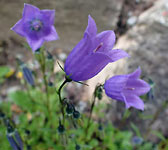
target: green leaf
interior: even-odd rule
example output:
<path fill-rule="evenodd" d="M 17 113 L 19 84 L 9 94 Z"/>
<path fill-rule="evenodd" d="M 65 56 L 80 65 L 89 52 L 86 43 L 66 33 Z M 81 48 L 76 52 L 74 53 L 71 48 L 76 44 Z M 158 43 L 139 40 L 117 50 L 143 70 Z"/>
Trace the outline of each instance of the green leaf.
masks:
<path fill-rule="evenodd" d="M 10 70 L 11 69 L 7 66 L 0 66 L 0 78 L 4 77 Z"/>
<path fill-rule="evenodd" d="M 123 118 L 124 120 L 128 118 L 131 114 L 131 111 L 129 109 L 125 109 L 127 110 L 124 112 Z"/>
<path fill-rule="evenodd" d="M 158 131 L 154 130 L 152 131 L 151 132 L 151 133 L 159 138 L 164 141 L 166 141 L 166 140 L 162 133 Z"/>
<path fill-rule="evenodd" d="M 132 128 L 135 132 L 138 137 L 142 137 L 140 132 L 137 126 L 133 123 L 131 123 L 131 126 Z"/>
<path fill-rule="evenodd" d="M 23 109 L 28 111 L 32 111 L 33 109 L 33 104 L 30 99 L 27 93 L 23 91 L 17 91 L 9 93 L 9 98 L 13 101 L 19 106 Z"/>

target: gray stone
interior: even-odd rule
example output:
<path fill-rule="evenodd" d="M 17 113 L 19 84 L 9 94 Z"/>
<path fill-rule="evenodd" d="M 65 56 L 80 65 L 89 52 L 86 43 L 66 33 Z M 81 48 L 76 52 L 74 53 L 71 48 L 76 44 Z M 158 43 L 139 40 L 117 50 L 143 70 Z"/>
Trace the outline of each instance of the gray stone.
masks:
<path fill-rule="evenodd" d="M 132 16 L 128 18 L 127 23 L 130 27 L 131 26 L 135 25 L 137 21 L 137 17 L 136 16 Z"/>
<path fill-rule="evenodd" d="M 163 16 L 163 12 L 164 12 L 168 11 L 166 7 L 168 3 L 168 1 L 163 0 L 156 2 L 156 3 L 153 7 L 142 14 L 140 16 L 137 25 L 128 31 L 126 35 L 125 35 L 119 39 L 117 46 L 127 51 L 131 56 L 131 58 L 126 62 L 128 66 L 128 72 L 129 72 L 135 69 L 139 66 L 142 68 L 142 73 L 147 77 L 151 78 L 156 84 L 156 98 L 158 102 L 164 100 L 168 99 L 168 91 L 167 93 L 168 85 L 168 66 L 167 68 L 168 62 L 168 39 L 168 25 L 167 18 L 168 20 L 168 15 Z"/>

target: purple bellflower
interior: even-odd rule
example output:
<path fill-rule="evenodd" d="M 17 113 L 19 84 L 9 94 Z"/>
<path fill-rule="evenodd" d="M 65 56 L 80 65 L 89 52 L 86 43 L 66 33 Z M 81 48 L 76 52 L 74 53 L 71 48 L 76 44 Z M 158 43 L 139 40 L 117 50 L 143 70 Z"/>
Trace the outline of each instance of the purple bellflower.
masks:
<path fill-rule="evenodd" d="M 97 34 L 97 29 L 96 24 L 92 17 L 89 14 L 88 19 L 88 25 L 84 33 L 84 37 L 81 40 L 73 49 L 66 60 L 64 69 L 66 73 L 66 75 L 70 77 L 72 80 L 77 81 L 82 81 L 87 80 L 93 77 L 99 73 L 108 63 L 113 62 L 125 57 L 129 57 L 127 53 L 121 50 L 117 49 L 112 49 L 115 43 L 115 35 L 113 31 L 111 30 L 104 31 L 100 33 Z"/>
<path fill-rule="evenodd" d="M 21 18 L 11 29 L 21 36 L 25 37 L 29 45 L 32 49 L 34 51 L 41 47 L 44 42 L 47 41 L 51 41 L 59 39 L 58 35 L 54 26 L 54 24 L 55 10 L 41 10 L 38 8 L 32 5 L 28 4 L 24 4 L 24 8 L 22 16 L 22 20 Z"/>
<path fill-rule="evenodd" d="M 144 110 L 144 102 L 138 97 L 146 93 L 150 90 L 150 87 L 148 83 L 147 83 L 143 80 L 139 79 L 141 73 L 141 69 L 139 67 L 136 71 L 130 74 L 126 75 L 118 75 L 111 78 L 105 82 L 104 86 L 105 92 L 107 95 L 113 99 L 125 102 L 126 108 L 133 107 L 134 107 L 137 109 Z"/>

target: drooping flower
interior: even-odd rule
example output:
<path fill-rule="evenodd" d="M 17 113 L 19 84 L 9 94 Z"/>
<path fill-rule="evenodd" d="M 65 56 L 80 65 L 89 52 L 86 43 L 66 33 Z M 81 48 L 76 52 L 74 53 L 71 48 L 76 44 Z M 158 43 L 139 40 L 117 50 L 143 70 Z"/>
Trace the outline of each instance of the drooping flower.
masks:
<path fill-rule="evenodd" d="M 96 24 L 92 17 L 89 14 L 88 19 L 88 25 L 84 33 L 84 37 L 81 40 L 74 48 L 71 52 L 66 60 L 64 69 L 66 73 L 72 80 L 77 81 L 83 81 L 91 78 L 98 74 L 108 63 L 113 62 L 125 57 L 129 57 L 127 53 L 121 50 L 117 49 L 112 49 L 115 43 L 115 35 L 113 31 L 111 30 L 104 31 L 100 33 L 97 34 L 97 29 Z"/>
<path fill-rule="evenodd" d="M 148 83 L 147 83 L 143 80 L 139 79 L 141 73 L 141 69 L 139 67 L 136 71 L 130 74 L 126 75 L 118 75 L 111 78 L 105 82 L 104 86 L 105 92 L 107 95 L 113 99 L 125 102 L 126 108 L 133 107 L 134 107 L 137 109 L 144 110 L 144 102 L 138 97 L 146 93 L 150 90 L 150 87 Z"/>
<path fill-rule="evenodd" d="M 32 86 L 34 86 L 35 85 L 33 76 L 32 72 L 29 68 L 24 65 L 21 66 L 22 69 L 24 78 L 27 82 L 29 84 Z"/>
<path fill-rule="evenodd" d="M 23 150 L 23 142 L 19 133 L 16 129 L 13 128 L 13 125 L 12 127 L 9 121 L 10 120 L 4 120 L 4 122 L 7 128 L 7 138 L 13 150 Z"/>
<path fill-rule="evenodd" d="M 38 8 L 32 5 L 28 4 L 24 4 L 24 8 L 22 16 L 22 20 L 21 18 L 11 29 L 21 36 L 25 37 L 29 45 L 32 49 L 34 51 L 41 47 L 44 42 L 46 41 L 50 41 L 59 39 L 58 35 L 54 26 L 54 24 L 55 10 L 41 10 Z"/>

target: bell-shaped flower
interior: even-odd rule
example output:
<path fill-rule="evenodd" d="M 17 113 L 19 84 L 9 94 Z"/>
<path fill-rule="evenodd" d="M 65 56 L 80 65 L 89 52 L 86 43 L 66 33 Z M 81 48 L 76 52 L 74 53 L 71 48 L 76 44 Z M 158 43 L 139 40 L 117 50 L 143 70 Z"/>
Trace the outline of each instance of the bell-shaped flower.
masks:
<path fill-rule="evenodd" d="M 11 29 L 21 36 L 25 37 L 29 45 L 32 49 L 34 51 L 41 47 L 44 42 L 47 41 L 51 41 L 59 39 L 58 35 L 54 26 L 54 24 L 55 10 L 41 10 L 38 8 L 32 5 L 28 4 L 24 4 L 24 8 L 22 17 Z"/>
<path fill-rule="evenodd" d="M 113 99 L 125 102 L 126 108 L 133 107 L 134 107 L 137 109 L 144 110 L 144 103 L 139 96 L 140 96 L 147 93 L 150 89 L 150 85 L 143 80 L 139 79 L 141 73 L 141 69 L 139 67 L 136 71 L 130 74 L 126 75 L 118 75 L 111 78 L 105 82 L 104 87 L 106 95 L 112 98 Z"/>
<path fill-rule="evenodd" d="M 99 73 L 108 63 L 116 61 L 124 57 L 128 57 L 127 53 L 119 49 L 112 49 L 115 43 L 115 35 L 113 31 L 111 30 L 104 31 L 100 33 L 97 34 L 97 29 L 96 24 L 92 17 L 89 14 L 88 19 L 88 25 L 84 33 L 84 37 L 81 40 L 74 48 L 71 52 L 66 60 L 64 69 L 66 73 L 66 75 L 70 77 L 72 80 L 77 81 L 82 81 L 87 80 L 93 77 Z"/>
<path fill-rule="evenodd" d="M 32 86 L 34 86 L 35 85 L 33 75 L 31 70 L 23 64 L 22 66 L 21 66 L 24 78 L 27 82 L 29 84 Z"/>

